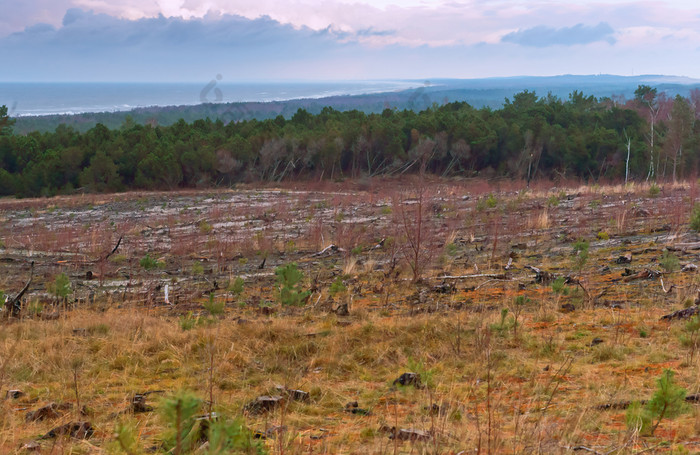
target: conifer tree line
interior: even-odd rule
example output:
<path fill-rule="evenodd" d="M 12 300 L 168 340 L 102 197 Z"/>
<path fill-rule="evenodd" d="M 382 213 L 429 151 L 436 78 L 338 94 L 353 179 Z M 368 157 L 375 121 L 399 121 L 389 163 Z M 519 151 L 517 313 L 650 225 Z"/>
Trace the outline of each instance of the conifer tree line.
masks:
<path fill-rule="evenodd" d="M 418 112 L 386 109 L 379 115 L 325 108 L 316 116 L 300 108 L 291 118 L 229 122 L 207 119 L 186 123 L 183 119 L 170 126 L 136 124 L 129 116 L 119 129 L 109 129 L 100 123 L 83 134 L 64 124 L 47 133 L 14 134 L 6 106 L 0 107 L 0 195 L 44 196 L 81 191 L 112 192 L 133 189 L 168 189 L 222 186 L 243 182 L 272 182 L 299 179 L 337 179 L 416 173 L 423 169 L 437 176 L 504 177 L 523 179 L 576 178 L 594 182 L 601 179 L 672 180 L 695 176 L 700 163 L 700 90 L 693 90 L 688 97 L 667 97 L 650 86 L 639 86 L 634 100 L 600 99 L 575 91 L 565 100 L 552 95 L 540 97 L 527 89 L 506 100 L 501 109 L 475 108 L 464 102 L 448 103 Z"/>

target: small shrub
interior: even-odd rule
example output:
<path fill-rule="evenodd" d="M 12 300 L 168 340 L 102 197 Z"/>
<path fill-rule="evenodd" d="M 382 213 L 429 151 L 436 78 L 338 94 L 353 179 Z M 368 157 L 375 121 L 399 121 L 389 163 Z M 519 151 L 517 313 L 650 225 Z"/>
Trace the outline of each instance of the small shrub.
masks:
<path fill-rule="evenodd" d="M 690 218 L 690 227 L 693 231 L 700 232 L 700 204 L 695 204 L 692 210 Z"/>
<path fill-rule="evenodd" d="M 649 196 L 653 198 L 657 196 L 660 192 L 660 188 L 657 184 L 653 183 L 652 183 L 649 189 Z"/>
<path fill-rule="evenodd" d="M 695 355 L 700 345 L 700 315 L 696 315 L 688 320 L 684 328 L 684 332 L 679 337 L 681 344 L 685 347 L 689 348 L 689 362 L 692 363 Z"/>
<path fill-rule="evenodd" d="M 205 220 L 201 220 L 198 225 L 200 231 L 204 234 L 209 234 L 212 230 L 213 229 L 211 224 Z"/>
<path fill-rule="evenodd" d="M 598 231 L 597 238 L 600 240 L 609 240 L 609 234 L 605 231 L 600 231 L 599 233 Z"/>
<path fill-rule="evenodd" d="M 180 317 L 178 322 L 180 327 L 183 331 L 187 331 L 192 329 L 201 323 L 200 317 L 195 317 L 191 311 L 186 314 Z"/>
<path fill-rule="evenodd" d="M 476 211 L 483 211 L 488 208 L 492 209 L 498 206 L 498 200 L 493 194 L 489 194 L 486 198 L 482 198 L 478 200 L 476 207 Z"/>
<path fill-rule="evenodd" d="M 163 436 L 163 446 L 168 452 L 188 453 L 192 451 L 200 439 L 201 431 L 201 423 L 196 418 L 197 414 L 201 412 L 202 400 L 187 392 L 180 392 L 169 398 L 163 400 L 159 409 L 166 426 Z"/>
<path fill-rule="evenodd" d="M 638 403 L 634 403 L 628 409 L 626 415 L 626 421 L 629 428 L 635 430 L 652 435 L 658 426 L 664 418 L 672 418 L 682 413 L 685 409 L 685 402 L 686 390 L 675 384 L 673 378 L 675 373 L 667 368 L 657 380 L 657 388 L 649 401 L 643 407 Z M 655 419 L 657 423 L 653 423 Z"/>
<path fill-rule="evenodd" d="M 582 239 L 579 239 L 573 246 L 574 253 L 576 254 L 575 265 L 576 269 L 580 272 L 583 268 L 588 258 L 589 242 Z"/>
<path fill-rule="evenodd" d="M 557 195 L 553 195 L 549 197 L 547 201 L 547 206 L 550 207 L 555 207 L 559 205 L 560 201 L 559 197 Z"/>
<path fill-rule="evenodd" d="M 202 275 L 204 272 L 204 266 L 199 262 L 194 262 L 191 267 L 193 276 L 194 275 Z"/>
<path fill-rule="evenodd" d="M 223 314 L 225 310 L 225 301 L 216 301 L 214 293 L 210 293 L 208 301 L 203 304 L 204 308 L 213 316 L 215 316 Z"/>
<path fill-rule="evenodd" d="M 72 293 L 70 281 L 68 277 L 65 273 L 61 273 L 55 277 L 54 281 L 47 285 L 48 291 L 58 300 L 64 300 Z"/>
<path fill-rule="evenodd" d="M 448 243 L 444 246 L 446 251 L 449 256 L 456 256 L 458 253 L 458 247 L 455 243 L 451 242 L 452 243 Z"/>
<path fill-rule="evenodd" d="M 491 324 L 489 328 L 493 331 L 502 335 L 508 331 L 513 325 L 513 318 L 508 319 L 509 309 L 507 308 L 502 308 L 500 315 L 500 321 L 495 324 Z"/>
<path fill-rule="evenodd" d="M 207 448 L 206 455 L 223 455 L 239 453 L 244 454 L 259 455 L 263 455 L 267 453 L 261 441 L 254 439 L 254 433 L 247 427 L 242 419 L 228 420 L 220 418 L 210 423 L 207 436 L 209 444 Z"/>
<path fill-rule="evenodd" d="M 511 311 L 513 315 L 513 337 L 517 339 L 517 331 L 519 324 L 519 318 L 521 313 L 527 304 L 530 303 L 530 299 L 522 295 L 514 298 L 511 307 Z"/>
<path fill-rule="evenodd" d="M 42 313 L 44 306 L 39 300 L 31 300 L 27 307 L 27 313 L 30 317 L 34 317 L 38 316 Z"/>
<path fill-rule="evenodd" d="M 139 433 L 138 428 L 135 422 L 126 420 L 117 422 L 114 434 L 115 439 L 113 444 L 109 444 L 114 451 L 118 453 L 123 452 L 127 454 L 132 454 L 141 453 L 139 446 Z"/>
<path fill-rule="evenodd" d="M 659 262 L 660 266 L 667 272 L 672 272 L 680 269 L 680 262 L 677 256 L 673 255 L 669 251 L 665 251 L 662 256 Z"/>
<path fill-rule="evenodd" d="M 638 431 L 641 433 L 646 433 L 651 426 L 651 420 L 649 415 L 638 401 L 634 401 L 628 408 L 625 416 L 626 424 L 629 429 Z"/>
<path fill-rule="evenodd" d="M 301 282 L 303 279 L 303 274 L 298 268 L 297 263 L 292 263 L 278 267 L 275 271 L 279 288 L 279 300 L 284 305 L 301 305 L 310 295 L 310 291 L 303 291 L 301 287 Z"/>
<path fill-rule="evenodd" d="M 288 240 L 285 244 L 285 252 L 292 253 L 296 251 L 297 250 L 295 241 L 293 240 Z"/>
<path fill-rule="evenodd" d="M 552 291 L 556 294 L 560 294 L 566 296 L 568 295 L 570 291 L 569 287 L 565 285 L 566 280 L 565 277 L 557 277 L 552 283 Z"/>
<path fill-rule="evenodd" d="M 430 389 L 434 387 L 435 383 L 434 378 L 436 371 L 435 369 L 427 369 L 423 361 L 414 359 L 409 357 L 407 361 L 407 367 L 408 371 L 416 373 L 420 376 L 420 384 Z"/>
<path fill-rule="evenodd" d="M 592 351 L 592 357 L 594 361 L 599 362 L 604 362 L 612 360 L 616 360 L 619 361 L 624 360 L 625 354 L 621 347 L 607 344 L 599 344 L 594 347 Z"/>
<path fill-rule="evenodd" d="M 240 277 L 236 277 L 235 279 L 230 282 L 227 288 L 228 291 L 234 293 L 232 294 L 238 295 L 242 294 L 244 290 L 244 280 Z"/>
<path fill-rule="evenodd" d="M 329 291 L 330 295 L 333 296 L 343 293 L 347 290 L 347 288 L 344 284 L 341 276 L 338 276 L 335 281 L 331 284 Z"/>
<path fill-rule="evenodd" d="M 498 200 L 493 194 L 489 194 L 486 200 L 486 206 L 489 208 L 495 208 L 498 204 Z"/>
<path fill-rule="evenodd" d="M 155 258 L 151 258 L 149 254 L 146 254 L 140 261 L 139 263 L 142 268 L 146 270 L 150 270 L 158 268 L 161 268 L 164 264 L 156 259 Z"/>

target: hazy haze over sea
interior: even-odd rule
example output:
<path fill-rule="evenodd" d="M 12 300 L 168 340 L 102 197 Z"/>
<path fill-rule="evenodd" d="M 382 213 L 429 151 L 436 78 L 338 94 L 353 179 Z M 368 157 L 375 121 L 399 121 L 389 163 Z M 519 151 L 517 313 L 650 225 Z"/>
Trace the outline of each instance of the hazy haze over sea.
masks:
<path fill-rule="evenodd" d="M 305 98 L 319 98 L 337 95 L 357 95 L 402 90 L 420 86 L 422 82 L 400 81 L 299 82 L 295 83 L 284 82 L 246 83 L 227 83 L 213 79 L 209 82 L 199 83 L 14 83 L 0 82 L 0 105 L 7 105 L 12 116 L 63 114 L 73 114 L 87 112 L 102 112 L 125 111 L 139 107 L 154 106 L 193 105 L 205 102 L 256 102 L 278 101 Z"/>

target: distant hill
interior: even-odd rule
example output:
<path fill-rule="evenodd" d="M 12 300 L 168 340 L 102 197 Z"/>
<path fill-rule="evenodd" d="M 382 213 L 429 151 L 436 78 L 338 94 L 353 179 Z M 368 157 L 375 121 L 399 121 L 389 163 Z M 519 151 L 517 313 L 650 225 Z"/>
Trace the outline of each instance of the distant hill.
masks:
<path fill-rule="evenodd" d="M 525 90 L 534 91 L 541 96 L 550 94 L 565 99 L 575 90 L 600 98 L 618 96 L 628 99 L 633 98 L 635 89 L 642 84 L 650 85 L 672 97 L 678 94 L 685 96 L 693 89 L 700 89 L 700 80 L 671 76 L 649 75 L 631 77 L 608 75 L 563 75 L 547 77 L 519 77 L 476 79 L 433 79 L 424 82 L 421 88 L 402 91 L 349 96 L 334 96 L 323 98 L 268 102 L 218 103 L 181 106 L 158 106 L 138 108 L 130 111 L 18 117 L 14 131 L 23 134 L 33 131 L 52 131 L 60 124 L 70 125 L 80 131 L 86 131 L 99 122 L 110 128 L 118 128 L 129 115 L 135 122 L 169 125 L 183 119 L 188 122 L 203 118 L 220 119 L 225 122 L 255 119 L 263 120 L 282 116 L 289 119 L 300 107 L 315 115 L 328 106 L 340 111 L 359 110 L 368 113 L 380 113 L 385 109 L 412 110 L 419 111 L 436 104 L 459 101 L 467 102 L 477 108 L 486 107 L 498 108 L 503 105 L 505 99 Z"/>

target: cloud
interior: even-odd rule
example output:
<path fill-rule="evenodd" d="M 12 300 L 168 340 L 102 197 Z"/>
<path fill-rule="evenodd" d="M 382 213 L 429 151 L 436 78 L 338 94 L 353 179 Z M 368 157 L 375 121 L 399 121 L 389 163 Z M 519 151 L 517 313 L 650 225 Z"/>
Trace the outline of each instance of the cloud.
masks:
<path fill-rule="evenodd" d="M 700 76 L 689 53 L 695 54 L 700 34 L 687 14 L 678 20 L 687 21 L 678 27 L 642 23 L 643 7 L 628 7 L 621 3 L 593 7 L 588 0 L 573 4 L 514 0 L 467 0 L 450 3 L 415 0 L 411 5 L 392 6 L 392 0 L 370 5 L 361 0 L 351 6 L 347 1 L 328 0 L 314 12 L 312 0 L 297 0 L 290 4 L 271 0 L 242 0 L 238 1 L 142 0 L 55 0 L 61 13 L 56 19 L 33 20 L 20 29 L 0 39 L 1 81 L 209 81 L 219 72 L 228 81 L 390 78 L 428 79 L 438 77 L 462 78 L 496 76 L 609 73 L 623 74 L 660 73 Z M 667 16 L 654 9 L 648 20 L 668 23 Z M 52 4 L 41 0 L 26 0 L 26 4 L 41 4 L 50 9 Z M 69 8 L 65 5 L 89 4 L 89 8 Z M 582 24 L 561 28 L 558 24 L 571 24 L 577 21 Z"/>
<path fill-rule="evenodd" d="M 319 79 L 325 66 L 343 69 L 343 63 L 362 55 L 360 40 L 392 33 L 388 31 L 368 29 L 357 32 L 339 31 L 330 27 L 320 31 L 281 23 L 266 16 L 252 19 L 234 15 L 209 14 L 201 18 L 158 17 L 130 20 L 79 9 L 71 9 L 66 12 L 60 27 L 44 24 L 38 24 L 0 39 L 0 59 L 5 63 L 2 77 L 6 80 L 43 80 L 53 78 L 63 80 L 194 80 L 211 79 L 211 74 L 224 73 L 246 79 L 265 78 L 269 79 L 302 78 Z"/>
<path fill-rule="evenodd" d="M 188 20 L 176 17 L 167 18 L 163 16 L 133 20 L 123 19 L 74 8 L 66 12 L 61 27 L 57 28 L 47 24 L 38 24 L 0 40 L 0 45 L 25 46 L 29 43 L 63 48 L 68 51 L 85 48 L 97 48 L 105 50 L 117 48 L 182 48 L 253 47 L 261 45 L 274 44 L 283 49 L 288 48 L 296 42 L 312 36 L 321 37 L 326 36 L 333 37 L 333 33 L 320 33 L 304 27 L 299 29 L 278 22 L 267 17 L 262 17 L 252 20 L 233 15 L 215 16 L 207 16 Z"/>
<path fill-rule="evenodd" d="M 519 44 L 523 46 L 538 47 L 583 45 L 598 42 L 606 42 L 610 44 L 615 44 L 616 40 L 614 36 L 615 31 L 607 22 L 602 22 L 594 26 L 586 26 L 582 24 L 578 24 L 572 27 L 554 28 L 543 26 L 538 26 L 531 28 L 510 33 L 504 36 L 501 40 L 502 42 Z"/>

